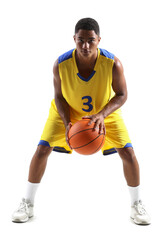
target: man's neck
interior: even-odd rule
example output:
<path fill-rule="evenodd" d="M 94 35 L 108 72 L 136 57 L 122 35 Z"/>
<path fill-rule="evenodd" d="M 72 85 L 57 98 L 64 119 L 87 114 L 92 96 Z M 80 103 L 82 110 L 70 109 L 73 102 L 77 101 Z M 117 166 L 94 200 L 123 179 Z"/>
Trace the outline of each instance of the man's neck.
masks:
<path fill-rule="evenodd" d="M 75 54 L 76 60 L 76 61 L 78 68 L 86 68 L 90 69 L 91 67 L 93 70 L 97 59 L 98 52 L 97 50 L 96 54 L 89 57 L 83 57 L 77 53 L 77 50 L 76 52 L 76 56 Z"/>

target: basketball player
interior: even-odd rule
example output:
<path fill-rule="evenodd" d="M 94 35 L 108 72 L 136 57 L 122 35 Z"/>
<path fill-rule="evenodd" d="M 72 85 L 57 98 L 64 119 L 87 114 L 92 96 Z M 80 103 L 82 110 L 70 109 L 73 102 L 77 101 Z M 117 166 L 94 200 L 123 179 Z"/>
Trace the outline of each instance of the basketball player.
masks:
<path fill-rule="evenodd" d="M 94 19 L 88 18 L 83 18 L 76 25 L 74 39 L 76 48 L 67 52 L 59 57 L 55 62 L 53 69 L 55 94 L 51 104 L 49 115 L 36 151 L 32 159 L 30 166 L 26 193 L 19 207 L 12 215 L 12 221 L 17 222 L 26 222 L 33 214 L 34 201 L 36 192 L 44 173 L 46 166 L 48 157 L 52 151 L 68 153 L 72 152 L 68 139 L 68 134 L 69 130 L 74 123 L 82 118 L 90 118 L 89 124 L 94 123 L 94 128 L 100 132 L 104 130 L 106 134 L 105 139 L 105 143 L 102 149 L 103 155 L 113 154 L 117 151 L 122 160 L 125 178 L 128 186 L 131 198 L 131 219 L 137 224 L 150 224 L 150 218 L 143 205 L 140 196 L 140 190 L 139 167 L 129 136 L 121 115 L 120 108 L 125 102 L 127 98 L 127 90 L 123 67 L 119 59 L 111 53 L 103 49 L 97 48 L 101 38 L 98 24 Z"/>

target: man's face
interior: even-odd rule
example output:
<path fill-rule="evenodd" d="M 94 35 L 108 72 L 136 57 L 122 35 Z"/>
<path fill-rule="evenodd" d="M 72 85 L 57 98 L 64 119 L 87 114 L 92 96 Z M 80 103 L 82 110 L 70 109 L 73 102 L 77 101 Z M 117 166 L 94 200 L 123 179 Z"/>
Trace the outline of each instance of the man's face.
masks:
<path fill-rule="evenodd" d="M 96 34 L 94 30 L 84 30 L 80 29 L 74 36 L 74 40 L 76 44 L 77 53 L 81 56 L 84 57 L 90 57 L 95 54 L 97 53 L 97 48 L 101 38 Z"/>

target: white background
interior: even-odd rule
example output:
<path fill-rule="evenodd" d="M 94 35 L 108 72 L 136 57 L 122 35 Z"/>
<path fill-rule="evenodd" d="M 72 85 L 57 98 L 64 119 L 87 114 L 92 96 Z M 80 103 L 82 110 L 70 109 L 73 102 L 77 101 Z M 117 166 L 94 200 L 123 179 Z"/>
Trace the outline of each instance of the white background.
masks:
<path fill-rule="evenodd" d="M 1 0 L 0 5 L 0 80 L 1 88 L 0 101 L 1 115 L 0 134 L 1 147 L 0 190 L 1 196 L 0 235 L 5 239 L 36 239 L 45 238 L 62 240 L 67 239 L 91 240 L 120 238 L 133 239 L 150 239 L 154 237 L 162 240 L 167 238 L 166 227 L 166 180 L 166 137 L 167 133 L 166 126 L 166 61 L 167 49 L 166 24 L 167 20 L 165 2 L 161 0 L 157 1 L 112 0 L 108 1 L 81 1 L 73 0 L 69 1 Z M 117 154 L 104 157 L 100 152 L 92 156 L 87 157 L 75 154 L 69 155 L 52 153 L 49 159 L 47 168 L 36 197 L 35 214 L 34 219 L 25 224 L 15 224 L 11 222 L 11 214 L 17 207 L 24 193 L 27 179 L 29 164 L 40 138 L 48 113 L 53 94 L 52 66 L 54 62 L 59 55 L 75 47 L 73 40 L 74 28 L 77 21 L 84 17 L 92 17 L 98 21 L 101 29 L 101 42 L 99 47 L 104 48 L 113 53 L 121 60 L 124 67 L 128 90 L 128 100 L 122 109 L 124 118 L 140 165 L 142 197 L 152 218 L 152 224 L 146 227 L 142 227 L 131 223 L 129 219 L 130 209 L 130 199 L 128 190 L 124 179 L 121 160 Z"/>

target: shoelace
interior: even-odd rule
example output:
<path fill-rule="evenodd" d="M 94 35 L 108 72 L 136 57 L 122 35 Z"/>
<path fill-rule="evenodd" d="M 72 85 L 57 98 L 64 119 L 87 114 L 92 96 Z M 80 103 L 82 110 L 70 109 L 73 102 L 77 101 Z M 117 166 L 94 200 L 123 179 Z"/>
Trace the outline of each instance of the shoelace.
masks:
<path fill-rule="evenodd" d="M 26 211 L 27 213 L 28 205 L 24 200 L 23 202 L 21 202 L 19 207 L 17 211 L 19 212 L 23 212 Z"/>
<path fill-rule="evenodd" d="M 146 214 L 146 210 L 145 210 L 144 206 L 140 200 L 139 202 L 135 204 L 135 208 L 139 214 L 144 215 L 142 214 Z"/>

